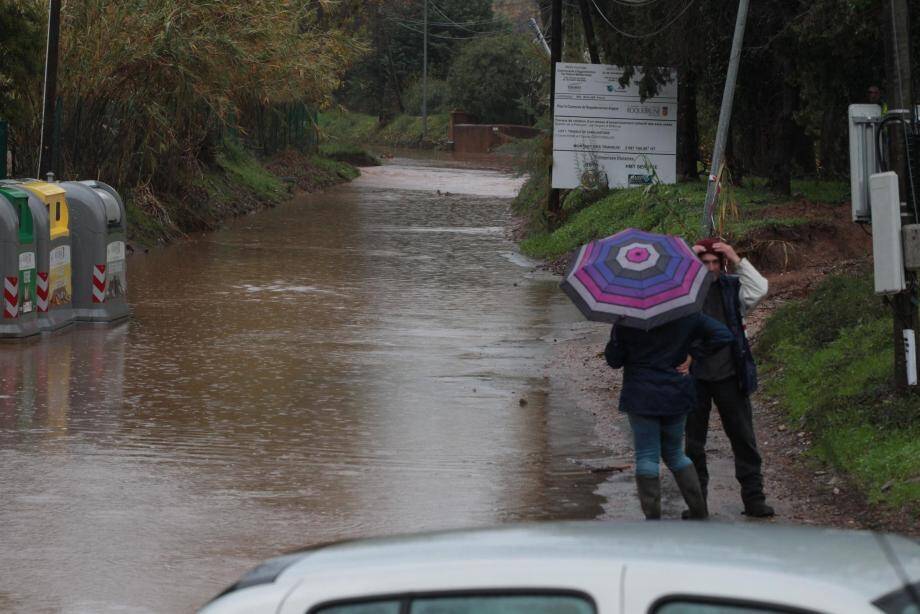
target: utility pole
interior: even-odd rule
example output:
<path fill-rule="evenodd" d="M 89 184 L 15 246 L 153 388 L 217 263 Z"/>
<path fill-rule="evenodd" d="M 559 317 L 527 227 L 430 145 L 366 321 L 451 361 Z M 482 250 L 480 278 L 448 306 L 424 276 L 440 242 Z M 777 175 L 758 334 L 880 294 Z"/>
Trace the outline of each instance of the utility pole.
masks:
<path fill-rule="evenodd" d="M 556 70 L 556 64 L 561 61 L 562 49 L 562 0 L 552 0 L 551 27 L 551 55 L 550 108 L 554 132 L 554 115 Z M 554 223 L 560 211 L 560 197 L 559 190 L 552 188 L 552 164 L 551 162 L 548 180 L 550 183 L 548 203 L 548 212 L 551 226 Z"/>
<path fill-rule="evenodd" d="M 424 7 L 423 12 L 424 31 L 423 38 L 423 68 L 422 125 L 422 135 L 423 141 L 427 136 L 427 75 L 428 53 L 428 4 L 429 0 L 423 0 Z"/>
<path fill-rule="evenodd" d="M 588 0 L 579 0 L 579 11 L 581 15 L 585 37 L 589 52 L 589 56 L 592 64 L 600 64 L 599 54 L 598 52 Z"/>
<path fill-rule="evenodd" d="M 49 171 L 57 170 L 53 166 L 54 124 L 55 120 L 57 89 L 56 84 L 57 76 L 60 23 L 61 0 L 49 0 L 49 13 L 44 82 L 42 128 L 40 145 L 38 175 L 38 179 L 44 179 Z"/>
<path fill-rule="evenodd" d="M 713 231 L 713 212 L 719 188 L 719 171 L 727 140 L 732 111 L 734 93 L 742 48 L 748 10 L 749 0 L 739 0 L 739 4 L 728 70 L 726 77 L 715 142 L 712 155 L 712 161 L 701 225 L 704 236 L 710 236 Z"/>
<path fill-rule="evenodd" d="M 889 113 L 899 113 L 904 121 L 910 121 L 912 105 L 909 24 L 909 15 L 906 0 L 886 0 L 883 13 L 886 35 L 886 70 L 889 87 Z M 911 271 L 906 271 L 906 290 L 892 296 L 894 345 L 895 349 L 895 385 L 900 390 L 907 390 L 908 382 L 905 331 L 911 331 L 915 338 L 920 329 L 920 319 L 915 301 L 917 292 L 917 275 Z M 905 133 L 905 125 L 897 122 L 889 133 L 889 152 L 890 168 L 898 174 L 900 196 L 902 203 L 902 220 L 911 218 L 904 201 L 909 199 L 910 184 L 908 179 Z"/>
<path fill-rule="evenodd" d="M 535 32 L 536 38 L 535 40 L 539 42 L 541 46 L 545 51 L 546 55 L 551 57 L 551 51 L 549 45 L 546 40 L 535 18 L 531 17 L 528 22 L 528 24 L 531 28 Z"/>

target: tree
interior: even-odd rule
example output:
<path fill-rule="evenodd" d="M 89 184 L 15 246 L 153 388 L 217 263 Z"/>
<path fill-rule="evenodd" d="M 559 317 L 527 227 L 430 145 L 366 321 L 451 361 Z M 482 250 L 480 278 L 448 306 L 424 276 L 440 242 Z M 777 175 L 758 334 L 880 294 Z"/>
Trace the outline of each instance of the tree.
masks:
<path fill-rule="evenodd" d="M 33 109 L 40 108 L 40 81 L 43 69 L 45 30 L 46 18 L 40 3 L 12 0 L 0 0 L 0 119 L 8 121 L 13 128 L 9 145 L 14 155 L 14 163 L 18 163 L 23 140 L 23 132 L 39 130 L 40 116 L 33 113 Z M 0 163 L 6 164 L 5 158 Z"/>
<path fill-rule="evenodd" d="M 213 158 L 222 133 L 228 130 L 246 132 L 245 111 L 251 107 L 297 102 L 317 107 L 329 104 L 344 72 L 362 47 L 345 23 L 335 23 L 335 13 L 319 10 L 332 3 L 309 0 L 278 2 L 271 0 L 227 0 L 203 3 L 197 0 L 86 0 L 66 4 L 62 13 L 59 93 L 62 99 L 61 152 L 65 176 L 102 177 L 115 184 L 129 187 L 143 183 L 167 191 L 177 184 L 177 178 Z M 34 158 L 38 148 L 38 132 L 28 123 L 41 116 L 41 52 L 38 64 L 16 63 L 26 77 L 13 88 L 30 102 L 22 121 L 13 125 L 17 141 L 27 144 L 23 151 Z M 40 24 L 47 22 L 46 4 L 37 0 L 21 0 L 13 5 L 39 7 Z M 23 169 L 34 168 L 34 162 L 25 155 Z M 43 35 L 34 37 L 43 46 Z M 4 36 L 12 29 L 3 27 Z"/>
<path fill-rule="evenodd" d="M 450 69 L 448 84 L 453 104 L 474 115 L 483 123 L 533 123 L 537 115 L 542 112 L 540 98 L 547 65 L 539 55 L 539 50 L 525 38 L 516 34 L 502 37 L 484 39 L 467 44 L 460 52 Z"/>
<path fill-rule="evenodd" d="M 597 35 L 606 61 L 624 67 L 623 82 L 639 78 L 640 94 L 644 97 L 654 96 L 662 85 L 670 79 L 671 69 L 676 69 L 678 80 L 678 141 L 677 158 L 678 176 L 685 180 L 697 180 L 701 135 L 698 113 L 698 98 L 717 93 L 721 97 L 722 81 L 713 78 L 715 71 L 722 76 L 727 65 L 734 16 L 723 9 L 720 3 L 694 2 L 659 2 L 646 5 L 637 4 L 632 6 L 610 0 L 599 0 L 594 6 Z"/>
<path fill-rule="evenodd" d="M 844 175 L 848 170 L 846 106 L 863 100 L 868 84 L 882 85 L 883 47 L 882 0 L 779 0 L 751 3 L 735 99 L 728 162 L 736 179 L 747 173 L 767 177 L 772 190 L 789 194 L 793 174 Z M 693 133 L 699 117 L 714 120 L 721 99 L 737 2 L 721 3 L 675 0 L 628 4 L 615 0 L 596 0 L 596 25 L 606 61 L 626 67 L 628 76 L 644 71 L 641 86 L 643 95 L 652 95 L 663 81 L 659 66 L 676 67 L 680 78 L 679 167 L 692 169 Z M 706 143 L 715 123 L 710 121 L 699 126 L 699 139 Z M 920 41 L 912 37 L 912 57 L 920 59 Z M 920 12 L 920 0 L 910 0 L 910 10 Z M 694 105 L 686 99 L 696 90 Z"/>
<path fill-rule="evenodd" d="M 446 79 L 451 62 L 464 44 L 508 29 L 508 24 L 493 14 L 490 0 L 379 0 L 364 9 L 366 16 L 364 34 L 371 48 L 346 76 L 345 86 L 338 94 L 338 99 L 350 109 L 375 114 L 383 121 L 395 112 L 420 113 L 420 109 L 411 109 L 406 107 L 406 89 L 421 78 L 423 60 L 424 2 L 429 2 L 429 43 L 428 48 L 429 78 Z"/>

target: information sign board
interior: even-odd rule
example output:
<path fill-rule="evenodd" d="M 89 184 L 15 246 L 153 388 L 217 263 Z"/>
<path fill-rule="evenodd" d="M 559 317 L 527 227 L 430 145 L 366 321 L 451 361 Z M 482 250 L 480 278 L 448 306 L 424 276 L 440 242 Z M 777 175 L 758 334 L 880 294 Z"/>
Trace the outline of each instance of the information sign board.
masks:
<path fill-rule="evenodd" d="M 652 167 L 662 183 L 674 183 L 676 179 L 677 103 L 677 77 L 672 72 L 672 80 L 660 87 L 657 97 L 641 100 L 637 80 L 624 87 L 618 82 L 624 70 L 614 65 L 567 63 L 556 64 L 554 115 L 552 188 L 570 188 L 595 185 L 605 180 L 611 188 L 646 184 L 652 181 Z"/>

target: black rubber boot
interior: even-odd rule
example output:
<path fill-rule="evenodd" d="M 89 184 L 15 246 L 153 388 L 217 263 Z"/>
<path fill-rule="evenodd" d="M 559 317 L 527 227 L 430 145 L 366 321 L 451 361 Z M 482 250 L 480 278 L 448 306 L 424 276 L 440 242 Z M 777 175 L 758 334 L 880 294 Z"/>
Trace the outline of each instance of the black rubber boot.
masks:
<path fill-rule="evenodd" d="M 683 520 L 687 520 L 691 519 L 691 513 L 690 509 L 684 509 L 681 513 L 681 517 Z M 704 501 L 708 502 L 707 487 L 703 485 L 701 480 L 701 490 Z"/>
<path fill-rule="evenodd" d="M 775 515 L 775 510 L 764 501 L 766 500 L 745 501 L 743 514 L 750 517 L 763 518 L 771 517 Z"/>
<path fill-rule="evenodd" d="M 636 481 L 639 499 L 642 510 L 647 520 L 659 520 L 661 516 L 661 496 L 660 477 L 640 476 L 636 475 Z"/>
<path fill-rule="evenodd" d="M 689 465 L 673 474 L 681 493 L 689 509 L 688 519 L 695 520 L 704 520 L 709 517 L 707 504 L 701 488 L 696 470 L 693 465 Z"/>

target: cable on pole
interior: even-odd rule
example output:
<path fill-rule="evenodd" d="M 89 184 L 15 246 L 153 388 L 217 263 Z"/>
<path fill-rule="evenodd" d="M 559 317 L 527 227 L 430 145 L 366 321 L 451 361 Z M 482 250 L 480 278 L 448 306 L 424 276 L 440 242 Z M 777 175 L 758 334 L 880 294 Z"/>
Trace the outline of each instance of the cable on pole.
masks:
<path fill-rule="evenodd" d="M 651 32 L 640 34 L 636 34 L 624 31 L 618 27 L 609 19 L 598 5 L 596 0 L 591 0 L 594 7 L 603 20 L 613 29 L 618 33 L 628 38 L 639 39 L 652 37 L 662 32 L 667 29 L 679 20 L 694 4 L 696 0 L 690 0 L 680 12 L 675 17 L 659 28 Z"/>

